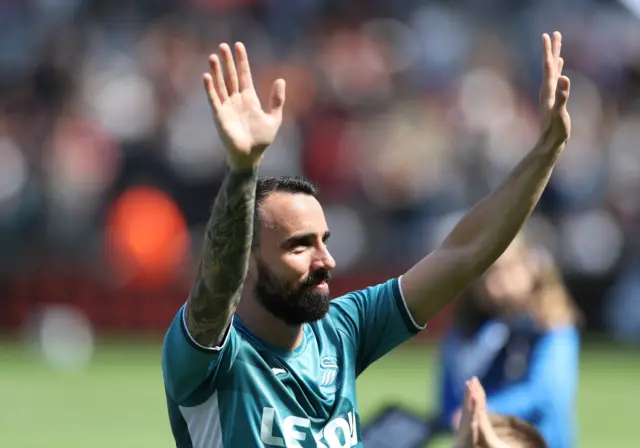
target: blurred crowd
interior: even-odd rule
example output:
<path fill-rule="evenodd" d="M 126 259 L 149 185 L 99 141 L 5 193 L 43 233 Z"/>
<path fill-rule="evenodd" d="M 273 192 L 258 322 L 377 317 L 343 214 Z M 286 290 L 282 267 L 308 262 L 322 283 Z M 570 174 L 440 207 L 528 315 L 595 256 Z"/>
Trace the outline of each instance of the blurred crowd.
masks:
<path fill-rule="evenodd" d="M 262 173 L 306 175 L 318 184 L 330 226 L 335 229 L 331 248 L 342 272 L 386 270 L 409 265 L 438 243 L 465 210 L 493 188 L 537 141 L 537 96 L 540 79 L 540 34 L 557 30 L 563 31 L 565 68 L 572 81 L 570 108 L 573 125 L 572 137 L 532 223 L 532 231 L 551 249 L 568 277 L 613 279 L 605 291 L 603 318 L 619 336 L 640 339 L 640 171 L 640 9 L 634 1 L 558 0 L 519 1 L 335 0 L 5 0 L 0 5 L 0 262 L 5 273 L 46 258 L 60 264 L 113 262 L 121 268 L 143 263 L 164 273 L 192 267 L 198 255 L 202 231 L 226 167 L 202 87 L 201 75 L 207 68 L 207 57 L 222 42 L 244 41 L 248 49 L 255 81 L 263 100 L 276 77 L 287 79 L 286 119 L 276 142 L 267 154 Z"/>

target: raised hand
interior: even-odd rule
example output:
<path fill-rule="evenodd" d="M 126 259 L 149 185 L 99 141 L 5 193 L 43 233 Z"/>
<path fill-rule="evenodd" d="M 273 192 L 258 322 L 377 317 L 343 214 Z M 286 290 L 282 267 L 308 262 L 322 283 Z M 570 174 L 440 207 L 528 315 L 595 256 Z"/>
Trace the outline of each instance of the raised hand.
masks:
<path fill-rule="evenodd" d="M 571 129 L 570 117 L 566 107 L 570 91 L 570 82 L 567 76 L 562 75 L 562 71 L 564 62 L 561 56 L 562 37 L 559 32 L 554 32 L 552 38 L 547 34 L 542 35 L 542 54 L 543 58 L 542 71 L 542 83 L 540 92 L 541 138 L 557 144 L 564 143 L 569 138 Z"/>
<path fill-rule="evenodd" d="M 242 43 L 235 43 L 236 66 L 230 46 L 226 44 L 219 45 L 224 71 L 219 57 L 213 53 L 209 58 L 211 72 L 203 74 L 203 82 L 219 133 L 228 154 L 228 162 L 231 168 L 240 170 L 254 168 L 260 163 L 265 150 L 274 140 L 282 121 L 282 112 L 285 99 L 285 82 L 281 78 L 275 81 L 271 90 L 268 109 L 264 111 L 253 85 L 247 52 Z"/>

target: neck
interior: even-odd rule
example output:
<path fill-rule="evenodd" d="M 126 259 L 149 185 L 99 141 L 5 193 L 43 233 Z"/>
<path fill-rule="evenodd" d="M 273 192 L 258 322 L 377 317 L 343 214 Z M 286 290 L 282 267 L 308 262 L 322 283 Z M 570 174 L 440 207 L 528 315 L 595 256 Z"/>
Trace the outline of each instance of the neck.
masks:
<path fill-rule="evenodd" d="M 291 351 L 297 348 L 302 342 L 303 333 L 301 325 L 290 326 L 269 312 L 253 297 L 242 297 L 236 311 L 245 325 L 252 333 L 263 341 L 271 345 Z"/>

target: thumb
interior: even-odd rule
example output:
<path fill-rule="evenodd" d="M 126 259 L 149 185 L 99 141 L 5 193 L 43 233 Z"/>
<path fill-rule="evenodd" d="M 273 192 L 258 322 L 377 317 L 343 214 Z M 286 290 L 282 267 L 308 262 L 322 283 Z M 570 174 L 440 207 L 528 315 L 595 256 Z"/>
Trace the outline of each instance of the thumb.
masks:
<path fill-rule="evenodd" d="M 555 108 L 560 109 L 566 107 L 567 102 L 570 94 L 570 79 L 566 76 L 559 76 L 556 91 Z"/>
<path fill-rule="evenodd" d="M 274 116 L 281 117 L 283 108 L 285 101 L 285 92 L 286 84 L 283 79 L 277 79 L 272 86 L 270 94 L 269 103 L 269 114 Z"/>

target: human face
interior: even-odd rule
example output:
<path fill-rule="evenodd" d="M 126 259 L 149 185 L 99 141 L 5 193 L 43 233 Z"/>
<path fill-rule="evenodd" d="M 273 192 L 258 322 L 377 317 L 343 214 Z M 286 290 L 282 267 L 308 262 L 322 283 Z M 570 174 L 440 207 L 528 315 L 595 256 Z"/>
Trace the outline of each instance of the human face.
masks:
<path fill-rule="evenodd" d="M 536 281 L 535 274 L 527 260 L 528 254 L 527 250 L 521 242 L 516 239 L 487 272 L 482 282 L 484 295 L 482 294 L 486 307 L 493 310 L 512 310 L 522 308 L 531 296 Z"/>
<path fill-rule="evenodd" d="M 335 266 L 335 262 L 325 246 L 329 233 L 322 207 L 315 198 L 307 195 L 276 192 L 268 196 L 261 205 L 260 214 L 259 246 L 254 253 L 254 288 L 258 301 L 272 314 L 290 325 L 298 325 L 320 319 L 329 311 L 330 295 L 329 287 L 330 273 Z"/>

